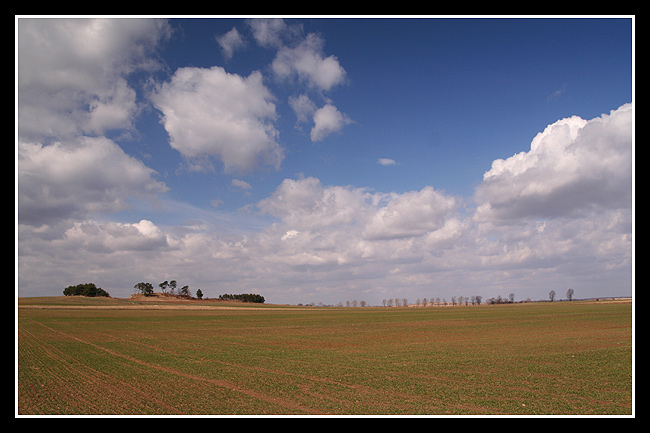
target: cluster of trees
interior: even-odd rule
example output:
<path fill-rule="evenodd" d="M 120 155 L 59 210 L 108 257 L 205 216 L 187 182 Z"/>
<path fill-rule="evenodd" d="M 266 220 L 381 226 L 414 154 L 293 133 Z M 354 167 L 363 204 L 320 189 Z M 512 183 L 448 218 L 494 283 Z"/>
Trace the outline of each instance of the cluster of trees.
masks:
<path fill-rule="evenodd" d="M 140 291 L 143 295 L 148 296 L 152 295 L 154 293 L 154 289 L 152 284 L 147 282 L 141 282 L 134 285 L 134 289 Z M 168 281 L 166 280 L 158 285 L 163 293 L 166 293 L 166 289 L 170 289 L 170 294 L 174 294 L 177 287 L 177 283 L 176 280 Z M 178 289 L 178 296 L 191 297 L 188 284 Z M 203 295 L 199 288 L 196 293 L 197 298 L 201 299 Z"/>
<path fill-rule="evenodd" d="M 177 286 L 177 284 L 176 280 L 174 280 L 168 281 L 166 280 L 159 284 L 159 286 L 163 293 L 167 293 L 164 291 L 168 288 L 170 289 L 170 293 L 173 294 Z M 189 287 L 187 284 L 179 289 L 179 293 L 178 294 L 182 296 L 190 296 Z"/>
<path fill-rule="evenodd" d="M 161 283 L 157 285 L 163 293 L 168 293 L 164 291 L 170 288 L 169 292 L 173 295 L 176 288 L 176 280 L 168 281 L 166 280 Z M 182 296 L 190 296 L 190 286 L 184 286 L 178 289 L 178 294 Z"/>
<path fill-rule="evenodd" d="M 264 303 L 265 301 L 264 297 L 258 294 L 251 294 L 246 293 L 242 294 L 224 294 L 219 296 L 219 300 L 237 300 L 245 302 L 258 303 Z"/>
<path fill-rule="evenodd" d="M 515 297 L 514 293 L 510 293 L 507 299 L 506 298 L 502 298 L 500 294 L 495 298 L 490 298 L 486 301 L 487 303 L 492 305 L 497 304 L 505 304 L 514 303 L 514 299 Z"/>
<path fill-rule="evenodd" d="M 153 294 L 154 292 L 152 284 L 147 282 L 141 282 L 134 285 L 134 289 L 140 291 L 143 295 L 148 296 Z"/>
<path fill-rule="evenodd" d="M 84 284 L 80 284 L 73 286 L 72 285 L 67 287 L 62 291 L 65 296 L 76 296 L 99 297 L 110 297 L 109 293 L 102 289 L 97 287 L 94 283 L 86 283 Z"/>

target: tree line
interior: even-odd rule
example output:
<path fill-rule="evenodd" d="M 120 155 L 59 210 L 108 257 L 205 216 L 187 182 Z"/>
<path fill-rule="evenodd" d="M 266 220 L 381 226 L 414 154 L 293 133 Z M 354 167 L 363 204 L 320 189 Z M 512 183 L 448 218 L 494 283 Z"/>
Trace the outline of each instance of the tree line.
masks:
<path fill-rule="evenodd" d="M 418 298 L 415 303 L 416 306 L 421 307 L 433 306 L 462 305 L 480 305 L 482 301 L 482 297 L 477 295 L 477 296 L 468 297 L 460 296 L 453 296 L 449 302 L 446 298 L 435 297 L 437 298 Z M 384 307 L 401 306 L 407 306 L 411 305 L 406 298 L 390 298 L 382 300 L 382 304 Z"/>
<path fill-rule="evenodd" d="M 219 296 L 219 300 L 237 300 L 245 302 L 258 303 L 264 303 L 265 301 L 264 297 L 258 294 L 253 294 L 246 293 L 242 294 L 224 294 Z"/>

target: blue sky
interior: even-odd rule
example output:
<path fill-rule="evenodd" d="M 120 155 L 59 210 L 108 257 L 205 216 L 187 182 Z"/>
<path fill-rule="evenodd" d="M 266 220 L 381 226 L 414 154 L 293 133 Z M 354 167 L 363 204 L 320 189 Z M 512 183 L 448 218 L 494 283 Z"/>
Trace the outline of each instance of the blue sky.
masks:
<path fill-rule="evenodd" d="M 176 279 L 213 297 L 226 292 L 257 292 L 272 302 L 334 304 L 358 298 L 377 305 L 388 297 L 431 297 L 516 295 L 516 299 L 544 299 L 552 287 L 561 296 L 571 286 L 578 297 L 632 294 L 633 18 L 296 18 L 274 19 L 189 18 L 162 20 L 50 20 L 17 18 L 17 77 L 18 293 L 58 295 L 65 286 L 91 280 L 116 296 L 128 296 L 138 281 Z"/>
<path fill-rule="evenodd" d="M 335 55 L 346 72 L 346 82 L 325 94 L 354 122 L 320 142 L 311 143 L 308 127 L 300 131 L 294 129 L 295 117 L 286 101 L 297 89 L 269 81 L 277 97 L 281 142 L 290 154 L 277 173 L 248 173 L 243 177 L 253 184 L 267 185 L 257 194 L 266 194 L 275 188 L 267 176 L 275 176 L 276 183 L 299 172 L 317 177 L 327 184 L 346 184 L 402 192 L 430 184 L 453 194 L 470 195 L 494 159 L 507 157 L 526 149 L 536 133 L 556 120 L 573 115 L 591 118 L 631 100 L 631 20 L 509 19 L 286 19 L 287 25 L 303 25 L 303 33 L 315 32 L 323 36 L 325 55 Z M 228 72 L 246 75 L 255 70 L 267 71 L 274 56 L 274 51 L 255 46 L 241 20 L 189 20 L 176 22 L 184 34 L 171 41 L 164 54 L 171 66 L 224 67 Z M 213 38 L 237 27 L 248 40 L 247 46 L 226 62 Z M 392 158 L 397 164 L 387 167 L 376 164 L 379 158 Z M 209 204 L 203 195 L 191 201 L 198 206 Z M 210 176 L 210 182 L 229 182 L 222 176 Z"/>

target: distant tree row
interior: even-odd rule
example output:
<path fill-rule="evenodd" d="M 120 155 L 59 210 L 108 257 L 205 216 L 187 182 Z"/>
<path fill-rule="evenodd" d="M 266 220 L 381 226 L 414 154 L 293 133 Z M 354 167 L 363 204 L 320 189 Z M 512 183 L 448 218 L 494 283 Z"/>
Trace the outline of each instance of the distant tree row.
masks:
<path fill-rule="evenodd" d="M 219 296 L 219 300 L 237 300 L 245 302 L 258 303 L 264 303 L 265 301 L 264 297 L 258 294 L 251 294 L 246 293 L 242 294 L 224 294 Z"/>
<path fill-rule="evenodd" d="M 382 305 L 384 306 L 391 307 L 394 305 L 398 307 L 401 305 L 406 306 L 408 305 L 408 302 L 406 298 L 401 298 L 403 299 L 397 298 L 389 298 L 388 300 L 384 299 L 382 301 Z"/>
<path fill-rule="evenodd" d="M 502 298 L 500 294 L 496 297 L 491 298 L 487 299 L 486 303 L 491 305 L 498 304 L 509 304 L 514 303 L 515 296 L 514 293 L 510 293 L 508 297 L 509 298 Z"/>
<path fill-rule="evenodd" d="M 326 304 L 322 302 L 317 302 L 319 303 L 314 302 L 306 303 L 307 304 L 299 303 L 296 305 L 301 306 L 316 307 L 314 306 L 323 307 L 356 307 L 366 307 L 367 305 L 366 301 L 364 300 L 359 301 L 355 299 L 351 301 L 346 301 L 345 304 L 342 302 L 338 302 L 336 305 L 332 304 Z"/>
<path fill-rule="evenodd" d="M 110 297 L 109 293 L 104 290 L 100 288 L 96 287 L 94 283 L 87 283 L 83 284 L 80 284 L 73 286 L 72 285 L 67 287 L 62 291 L 65 296 L 76 296 L 99 297 Z"/>
<path fill-rule="evenodd" d="M 480 305 L 482 301 L 482 297 L 480 296 L 465 297 L 461 296 L 452 296 L 450 303 L 444 297 L 441 301 L 441 297 L 431 298 L 418 298 L 415 303 L 415 306 L 420 307 L 434 306 L 461 305 Z M 397 298 L 393 299 L 385 299 L 381 302 L 384 307 L 401 306 L 408 306 L 409 304 L 406 298 Z"/>

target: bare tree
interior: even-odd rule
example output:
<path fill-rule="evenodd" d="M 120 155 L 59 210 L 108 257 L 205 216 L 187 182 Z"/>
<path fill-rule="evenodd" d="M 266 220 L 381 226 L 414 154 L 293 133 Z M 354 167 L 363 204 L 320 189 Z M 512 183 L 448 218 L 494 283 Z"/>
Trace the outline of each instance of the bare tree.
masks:
<path fill-rule="evenodd" d="M 573 297 L 574 293 L 574 290 L 571 288 L 570 287 L 567 291 L 566 295 L 569 301 L 571 301 Z"/>
<path fill-rule="evenodd" d="M 554 292 L 556 291 L 552 290 L 549 293 L 549 298 L 551 302 L 553 302 L 555 298 L 556 293 Z"/>

